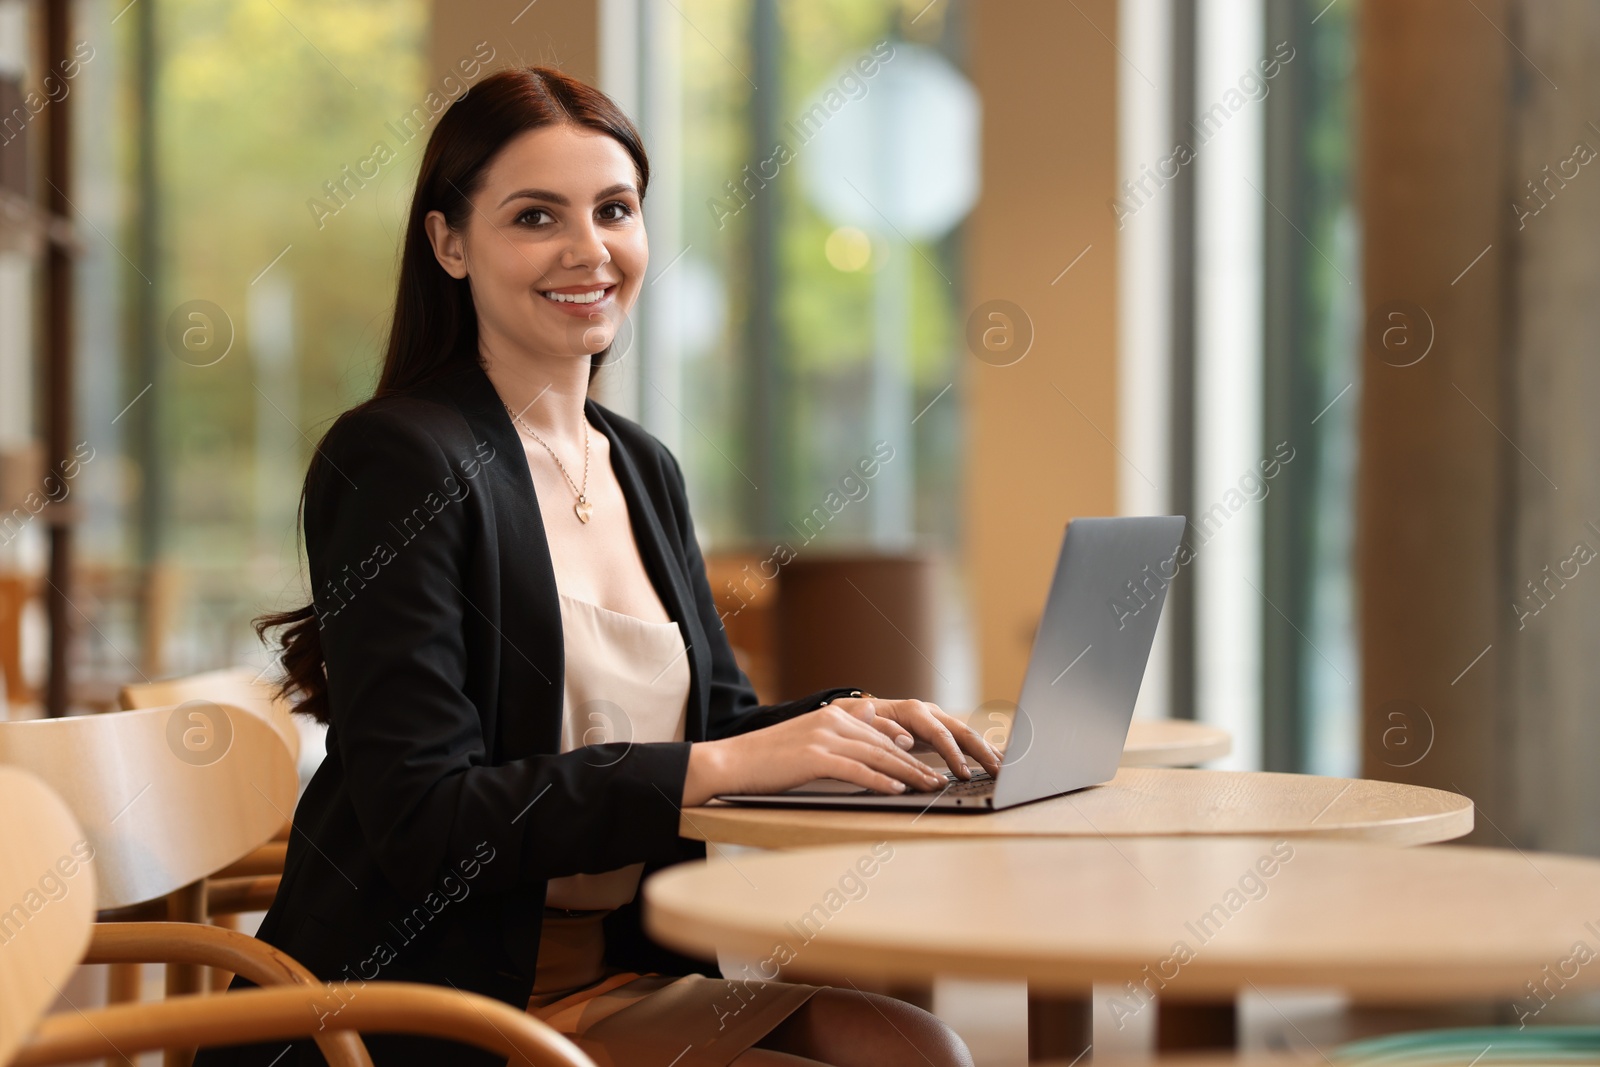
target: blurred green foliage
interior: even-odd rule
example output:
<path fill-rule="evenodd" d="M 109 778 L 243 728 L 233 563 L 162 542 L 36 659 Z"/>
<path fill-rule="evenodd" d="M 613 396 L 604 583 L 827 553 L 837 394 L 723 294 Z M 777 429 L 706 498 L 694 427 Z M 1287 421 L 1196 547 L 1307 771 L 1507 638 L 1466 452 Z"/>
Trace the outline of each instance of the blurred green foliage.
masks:
<path fill-rule="evenodd" d="M 803 516 L 854 462 L 868 451 L 867 384 L 874 343 L 874 272 L 891 256 L 910 263 L 908 335 L 916 412 L 954 381 L 956 273 L 944 248 L 926 243 L 914 247 L 891 231 L 875 235 L 872 263 L 864 270 L 843 271 L 830 264 L 824 249 L 833 226 L 812 208 L 803 192 L 797 159 L 806 149 L 787 129 L 821 86 L 835 82 L 841 66 L 869 53 L 879 41 L 904 42 L 907 32 L 937 30 L 935 18 L 910 26 L 921 7 L 892 0 L 809 0 L 778 4 L 783 82 L 778 134 L 794 158 L 756 195 L 778 198 L 779 350 L 785 393 L 778 443 L 787 481 L 781 515 Z M 696 496 L 697 521 L 713 542 L 752 541 L 739 506 L 749 487 L 729 461 L 745 453 L 742 402 L 754 353 L 746 351 L 751 211 L 740 211 L 719 222 L 712 203 L 737 206 L 726 187 L 774 156 L 775 144 L 752 144 L 750 112 L 754 90 L 750 0 L 690 0 L 684 3 L 683 63 L 685 99 L 685 240 L 722 281 L 729 311 L 721 338 L 709 352 L 686 353 L 685 414 L 700 432 L 685 436 L 684 450 Z M 914 431 L 918 468 L 918 529 L 943 544 L 955 537 L 954 399 L 949 396 L 897 446 L 905 454 Z M 865 509 L 856 508 L 827 532 L 830 547 L 846 547 L 865 538 Z"/>
<path fill-rule="evenodd" d="M 160 7 L 157 135 L 163 220 L 163 310 L 189 299 L 209 299 L 227 310 L 239 335 L 232 352 L 214 367 L 178 367 L 167 381 L 168 444 L 178 493 L 175 532 L 196 529 L 186 518 L 222 485 L 238 488 L 238 506 L 225 509 L 234 520 L 248 520 L 248 477 L 204 478 L 191 465 L 242 467 L 250 461 L 257 404 L 249 342 L 249 287 L 281 252 L 270 273 L 292 285 L 300 429 L 314 442 L 332 416 L 370 393 L 387 328 L 399 235 L 424 137 L 405 145 L 390 126 L 423 98 L 428 5 L 421 0 L 171 0 Z M 322 186 L 370 155 L 381 140 L 397 155 L 320 226 L 307 202 L 328 197 Z M 299 453 L 282 459 L 302 471 L 311 451 L 308 441 Z"/>

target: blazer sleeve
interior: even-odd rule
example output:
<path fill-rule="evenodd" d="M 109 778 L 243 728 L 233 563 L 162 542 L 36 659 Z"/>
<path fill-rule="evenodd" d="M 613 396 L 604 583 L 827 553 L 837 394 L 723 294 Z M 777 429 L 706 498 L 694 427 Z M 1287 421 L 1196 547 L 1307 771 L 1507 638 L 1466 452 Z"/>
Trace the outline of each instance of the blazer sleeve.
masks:
<path fill-rule="evenodd" d="M 488 549 L 480 504 L 459 494 L 464 480 L 424 425 L 427 412 L 396 405 L 358 410 L 337 423 L 320 449 L 326 461 L 308 488 L 304 517 L 308 561 L 326 666 L 331 722 L 329 749 L 336 753 L 365 843 L 388 882 L 407 900 L 421 900 L 456 863 L 483 861 L 477 888 L 494 891 L 575 873 L 596 873 L 677 855 L 679 811 L 689 754 L 689 743 L 615 743 L 490 765 L 479 710 L 467 694 L 469 658 L 464 622 L 478 607 L 469 602 L 465 564 Z M 395 531 L 421 523 L 422 531 L 407 541 Z"/>
<path fill-rule="evenodd" d="M 738 665 L 716 606 L 688 507 L 685 479 L 675 456 L 664 446 L 660 446 L 669 466 L 678 530 L 695 608 L 702 628 L 711 644 L 711 670 L 707 730 L 708 741 L 767 727 L 823 706 L 841 697 L 859 696 L 863 690 L 851 687 L 835 687 L 817 691 L 792 701 L 773 705 L 761 705 L 747 676 Z"/>

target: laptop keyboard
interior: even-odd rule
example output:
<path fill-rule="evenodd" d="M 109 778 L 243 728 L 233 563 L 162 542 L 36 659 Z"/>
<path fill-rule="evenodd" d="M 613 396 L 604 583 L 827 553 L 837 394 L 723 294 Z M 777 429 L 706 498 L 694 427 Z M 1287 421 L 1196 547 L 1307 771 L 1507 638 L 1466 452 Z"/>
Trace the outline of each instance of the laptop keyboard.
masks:
<path fill-rule="evenodd" d="M 948 783 L 941 795 L 962 797 L 986 795 L 994 790 L 996 780 L 985 771 L 974 772 L 972 778 L 965 780 L 958 779 L 952 772 L 946 772 Z"/>

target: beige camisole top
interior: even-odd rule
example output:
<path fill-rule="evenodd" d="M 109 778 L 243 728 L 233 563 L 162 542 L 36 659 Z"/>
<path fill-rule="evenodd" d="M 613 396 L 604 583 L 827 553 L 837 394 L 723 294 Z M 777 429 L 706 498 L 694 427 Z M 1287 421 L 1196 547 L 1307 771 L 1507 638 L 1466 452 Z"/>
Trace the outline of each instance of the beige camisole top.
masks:
<path fill-rule="evenodd" d="M 676 622 L 650 622 L 559 593 L 565 651 L 562 753 L 605 742 L 647 743 L 684 740 L 690 671 L 683 639 Z M 548 881 L 546 907 L 576 910 L 609 909 L 628 903 L 636 894 L 644 865 L 640 863 L 602 873 L 566 876 Z M 614 761 L 616 753 L 594 758 Z"/>

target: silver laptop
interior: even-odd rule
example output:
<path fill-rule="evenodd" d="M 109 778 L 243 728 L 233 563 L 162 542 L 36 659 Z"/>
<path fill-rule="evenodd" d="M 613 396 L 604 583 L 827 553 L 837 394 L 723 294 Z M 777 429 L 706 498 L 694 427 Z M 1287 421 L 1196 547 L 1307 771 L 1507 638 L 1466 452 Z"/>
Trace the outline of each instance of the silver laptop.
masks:
<path fill-rule="evenodd" d="M 998 775 L 977 771 L 966 781 L 947 770 L 944 788 L 886 795 L 835 779 L 821 779 L 781 793 L 723 795 L 719 799 L 742 805 L 871 808 L 982 812 L 1012 807 L 1110 781 L 1117 771 L 1169 583 L 1177 572 L 1176 558 L 1185 520 L 1182 516 L 1078 518 L 1068 523 Z"/>

